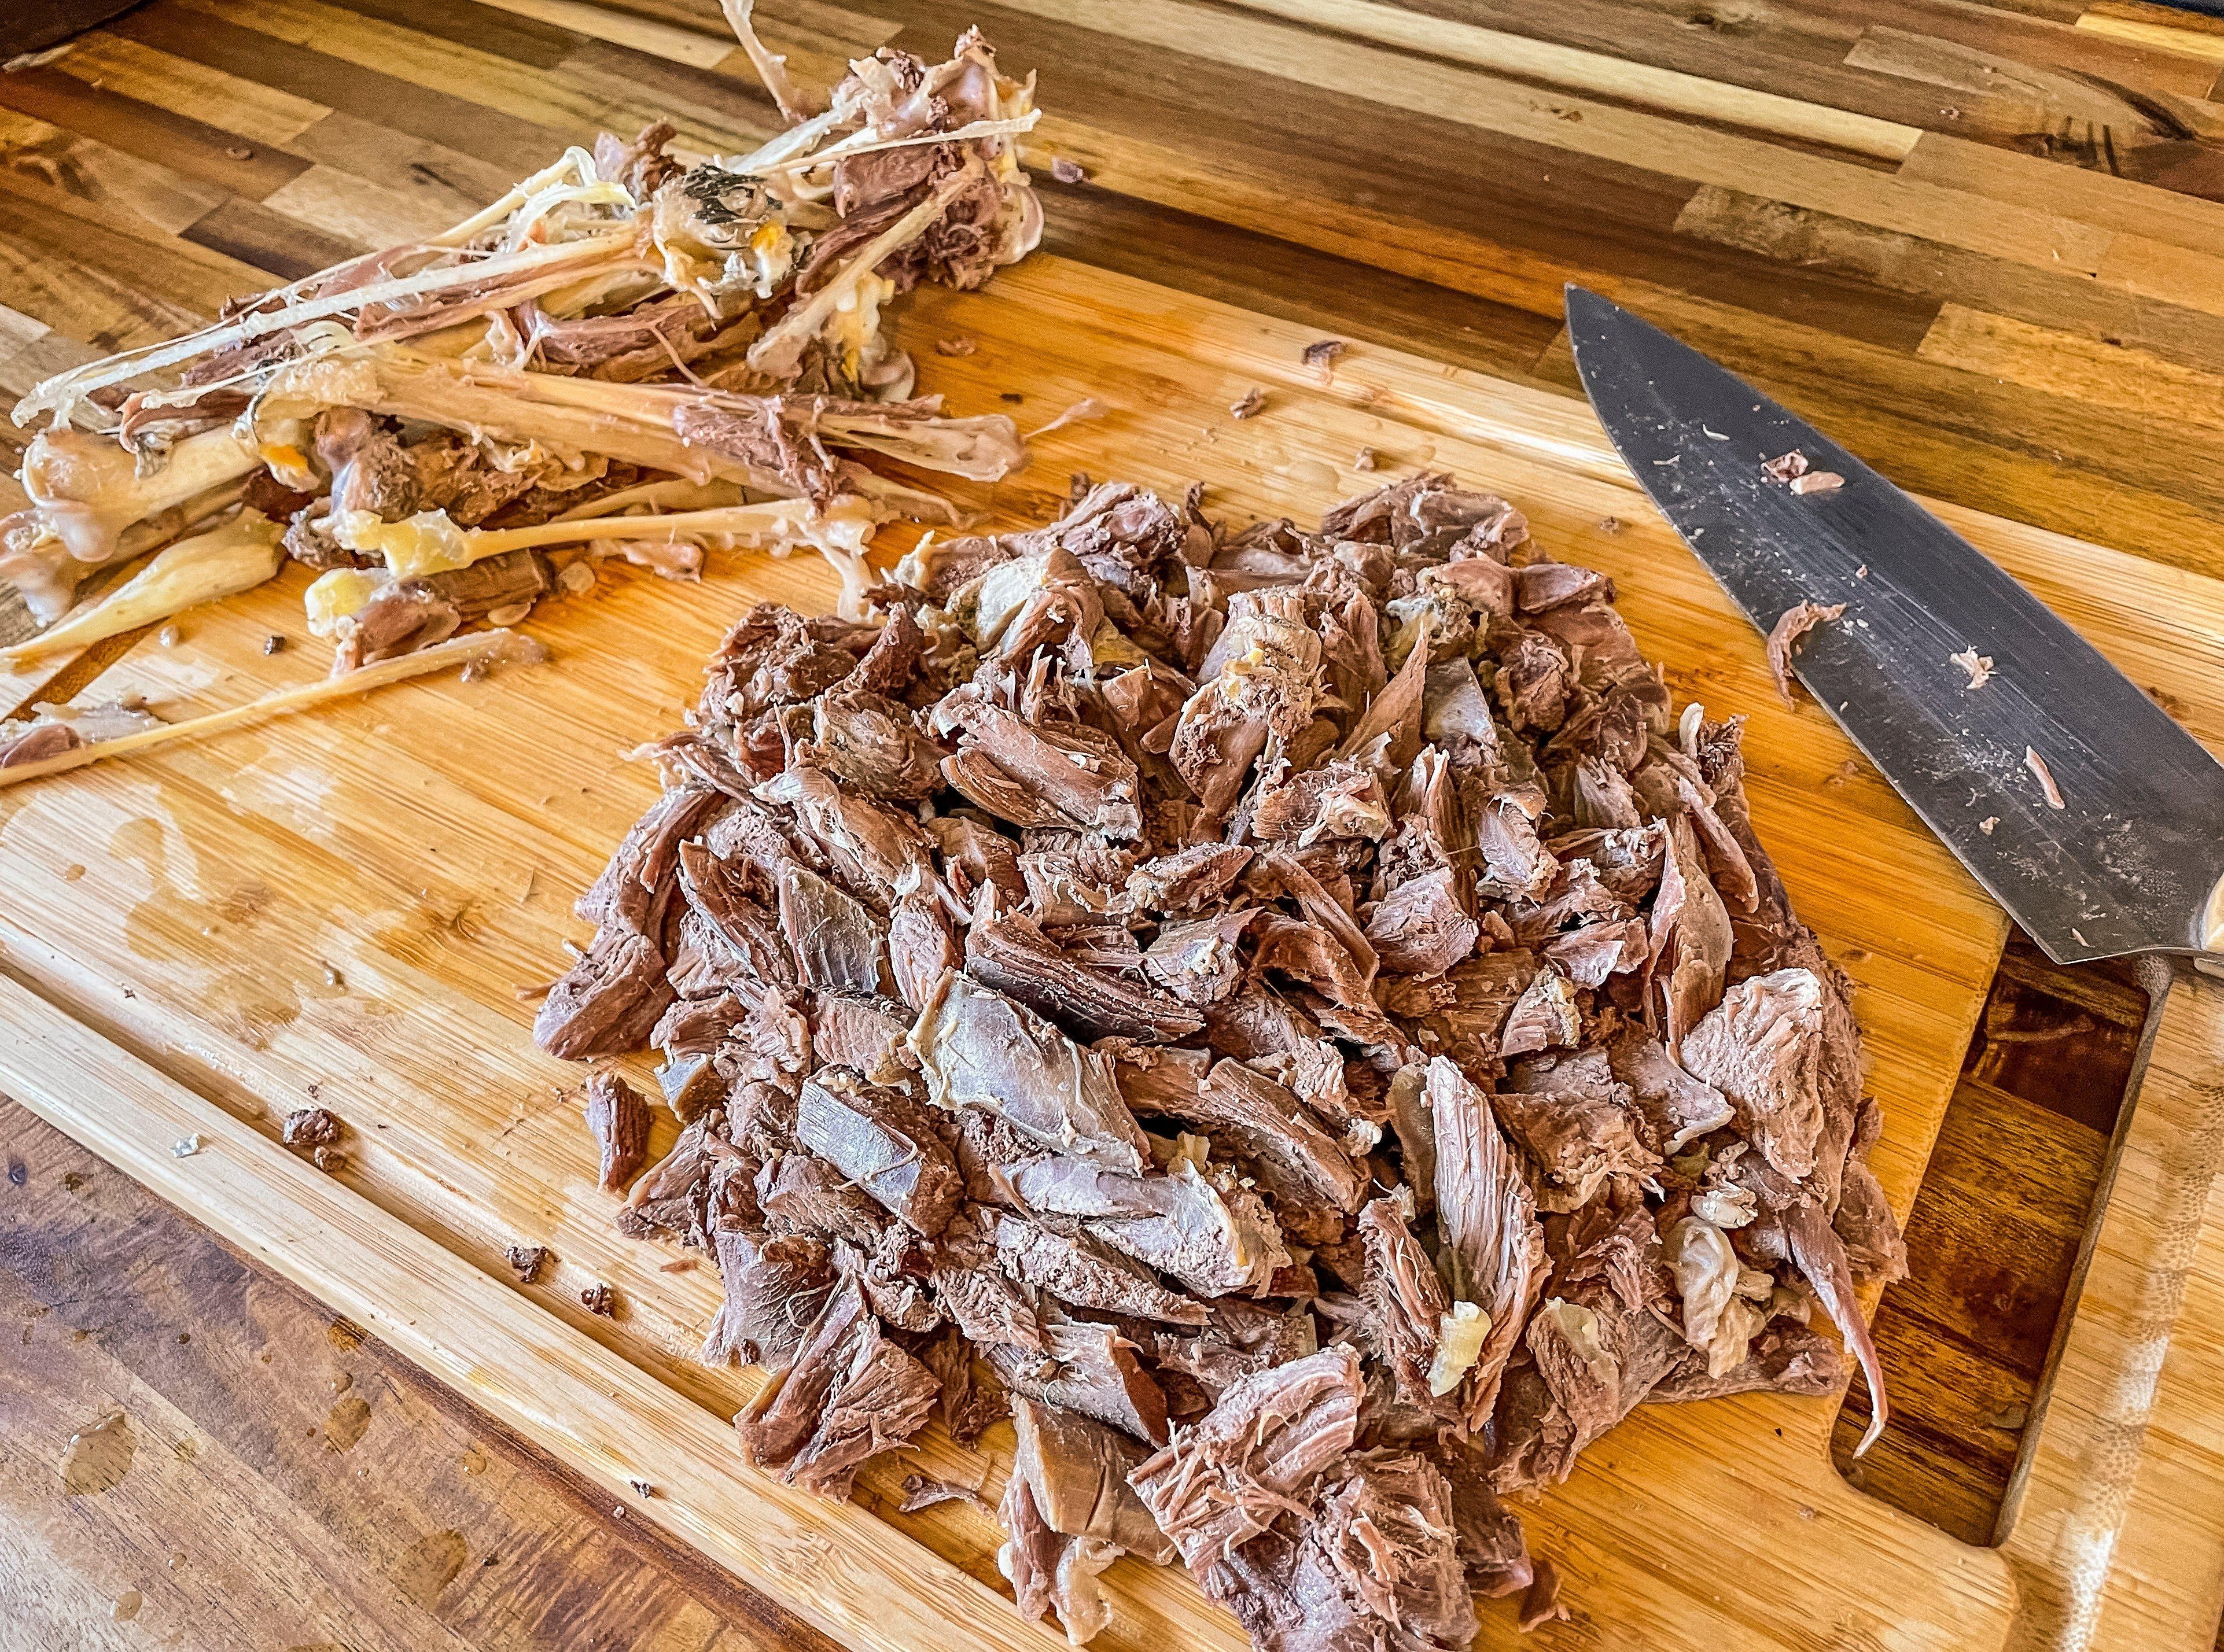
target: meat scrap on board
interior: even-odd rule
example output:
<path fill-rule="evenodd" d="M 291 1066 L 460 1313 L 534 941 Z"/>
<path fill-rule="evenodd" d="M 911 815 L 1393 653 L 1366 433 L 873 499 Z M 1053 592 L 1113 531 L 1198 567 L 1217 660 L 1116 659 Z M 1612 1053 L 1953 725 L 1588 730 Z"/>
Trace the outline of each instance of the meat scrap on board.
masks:
<path fill-rule="evenodd" d="M 705 1358 L 755 1359 L 774 1377 L 739 1426 L 749 1461 L 830 1496 L 938 1414 L 964 1439 L 1008 1414 L 1020 1449 L 1001 1503 L 1002 1568 L 1028 1617 L 1054 1612 L 1077 1643 L 1109 1621 L 1115 1561 L 1185 1564 L 1264 1649 L 1466 1648 L 1484 1611 L 1537 1623 L 1561 1611 L 1558 1570 L 1529 1548 L 1507 1498 L 1551 1485 L 1635 1407 L 1763 1390 L 1820 1395 L 1845 1374 L 1826 1316 L 1878 1386 L 1854 1282 L 1903 1267 L 1899 1233 L 1865 1158 L 1878 1132 L 1844 980 L 1795 917 L 1745 808 L 1740 720 L 1682 716 L 1614 608 L 1611 581 L 1551 560 L 1505 500 L 1418 475 L 1335 508 L 1312 532 L 1282 522 L 1236 529 L 1128 484 L 1095 485 L 1045 527 L 929 542 L 850 620 L 755 608 L 729 633 L 687 724 L 654 747 L 666 786 L 578 908 L 597 930 L 540 1012 L 542 1046 L 584 1060 L 655 1045 L 681 1135 L 631 1186 L 621 1226 L 711 1252 L 726 1289 Z"/>

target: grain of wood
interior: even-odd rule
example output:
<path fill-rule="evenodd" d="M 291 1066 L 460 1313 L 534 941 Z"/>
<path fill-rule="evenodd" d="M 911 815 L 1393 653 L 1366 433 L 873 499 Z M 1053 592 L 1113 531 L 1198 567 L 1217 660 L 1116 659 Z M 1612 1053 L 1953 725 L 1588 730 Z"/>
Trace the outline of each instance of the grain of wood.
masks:
<path fill-rule="evenodd" d="M 2224 1525 L 2189 1487 L 2224 1470 L 2224 1438 L 2210 1406 L 2170 1378 L 2215 1357 L 2215 1319 L 2187 1319 L 2189 1296 L 2204 1306 L 2224 1300 L 2224 1195 L 2215 1185 L 2224 1157 L 2224 1090 L 2215 1081 L 2224 1060 L 2224 987 L 2188 969 L 2174 978 L 2157 960 L 2149 991 L 2158 1006 L 2139 1098 L 2120 1133 L 2103 1187 L 2107 1208 L 2083 1259 L 2062 1355 L 2039 1399 L 2043 1433 L 2023 1469 L 2006 1517 L 2006 1552 L 2033 1593 L 2031 1621 L 2046 1626 L 2048 1644 L 2077 1647 L 2148 1639 L 2197 1646 L 2212 1636 L 2224 1598 Z M 2181 1346 L 2174 1335 L 2182 1322 L 2191 1334 Z"/>
<path fill-rule="evenodd" d="M 94 87 L 54 67 L 18 70 L 0 77 L 0 104 L 223 191 L 256 199 L 300 173 L 306 163 L 268 143 L 243 142 L 240 135 L 106 89 Z"/>
<path fill-rule="evenodd" d="M 370 247 L 438 235 L 460 218 L 444 191 L 407 193 L 316 164 L 264 198 L 262 205 L 333 236 Z"/>
<path fill-rule="evenodd" d="M 2224 37 L 2196 27 L 2202 19 L 2187 19 L 2185 26 L 2147 17 L 2123 16 L 2097 7 L 2076 19 L 2077 28 L 2093 35 L 2217 63 L 2224 63 Z"/>
<path fill-rule="evenodd" d="M 255 142 L 281 145 L 331 111 L 319 104 L 272 85 L 165 53 L 104 30 L 96 30 L 77 39 L 52 66 L 95 88 L 183 116 Z"/>
<path fill-rule="evenodd" d="M 31 185 L 110 208 L 121 216 L 142 219 L 156 230 L 175 235 L 226 198 L 224 189 L 191 179 L 92 138 L 77 136 L 39 119 L 0 107 L 0 167 Z"/>
<path fill-rule="evenodd" d="M 1915 128 L 1781 96 L 1506 32 L 1437 18 L 1370 0 L 1236 0 L 1247 9 L 1508 74 L 1720 124 L 1750 129 L 1890 161 L 1904 158 L 1920 136 Z"/>
<path fill-rule="evenodd" d="M 1693 183 L 1731 184 L 1766 174 L 1777 198 L 2002 256 L 2062 262 L 2087 274 L 2096 272 L 2109 240 L 2106 233 L 2048 213 L 1997 205 L 1980 214 L 1959 192 L 1894 178 L 1866 167 L 1704 127 L 1690 126 L 1586 98 L 1545 94 L 1500 79 L 1386 51 L 1328 41 L 1315 34 L 1277 24 L 1207 19 L 1177 0 L 1014 0 L 1016 9 L 1071 22 L 1084 15 L 1214 61 L 1252 66 L 1303 85 L 1342 90 L 1464 124 L 1631 165 L 1658 167 Z"/>
<path fill-rule="evenodd" d="M 713 69 L 728 63 L 736 52 L 730 34 L 698 32 L 580 0 L 479 0 L 482 4 L 697 68 Z"/>
<path fill-rule="evenodd" d="M 2193 370 L 2147 350 L 2106 344 L 1950 303 L 1943 306 L 1917 353 L 1922 359 L 1982 373 L 2137 419 L 2152 438 L 2169 440 L 2184 427 L 2224 428 L 2224 376 Z"/>
<path fill-rule="evenodd" d="M 0 1321 L 8 1327 L 11 1453 L 0 1471 L 0 1547 L 15 1557 L 9 1606 L 29 1647 L 127 1648 L 159 1636 L 187 1646 L 391 1645 L 397 1617 L 414 1638 L 400 1643 L 497 1652 L 608 1640 L 702 1652 L 820 1651 L 830 1643 L 730 1582 L 644 1520 L 612 1517 L 613 1504 L 299 1289 L 258 1270 L 130 1180 L 12 1103 L 0 1102 L 0 1157 L 23 1174 L 0 1189 Z M 137 1444 L 123 1479 L 109 1492 L 77 1499 L 72 1522 L 54 1473 L 68 1441 L 111 1396 L 123 1399 Z M 424 1607 L 401 1592 L 432 1580 L 402 1562 L 423 1541 L 445 1530 L 465 1537 L 464 1566 Z M 362 1432 L 335 1450 L 334 1419 L 357 1416 Z"/>
<path fill-rule="evenodd" d="M 2224 202 L 2195 197 L 2097 171 L 2059 164 L 2035 155 L 1930 132 L 1917 142 L 1899 166 L 1899 174 L 1966 192 L 2070 214 L 2086 223 L 2199 251 L 2213 250 L 2224 235 Z"/>

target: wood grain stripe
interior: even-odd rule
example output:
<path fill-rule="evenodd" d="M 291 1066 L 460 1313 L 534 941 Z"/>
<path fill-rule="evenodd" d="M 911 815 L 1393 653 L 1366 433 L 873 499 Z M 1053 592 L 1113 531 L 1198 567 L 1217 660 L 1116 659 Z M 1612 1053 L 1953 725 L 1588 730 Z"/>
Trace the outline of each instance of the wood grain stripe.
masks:
<path fill-rule="evenodd" d="M 1346 34 L 1423 55 L 1450 60 L 1511 76 L 1712 123 L 1749 129 L 1888 161 L 1902 160 L 1921 136 L 1921 129 L 1526 36 L 1435 17 L 1371 0 L 1235 0 L 1245 9 Z"/>
<path fill-rule="evenodd" d="M 1507 80 L 1372 47 L 1349 44 L 1265 20 L 1209 18 L 1176 0 L 1009 0 L 1012 9 L 1071 22 L 1088 20 L 1223 64 L 1246 66 L 1302 85 L 1340 91 L 1484 129 L 1632 166 L 1659 169 L 1693 183 L 1739 186 L 1763 176 L 1779 199 L 1997 255 L 2095 274 L 2111 239 L 2107 232 L 2048 213 L 1994 203 L 1878 172 L 1868 167 L 1577 98 L 1533 90 Z"/>

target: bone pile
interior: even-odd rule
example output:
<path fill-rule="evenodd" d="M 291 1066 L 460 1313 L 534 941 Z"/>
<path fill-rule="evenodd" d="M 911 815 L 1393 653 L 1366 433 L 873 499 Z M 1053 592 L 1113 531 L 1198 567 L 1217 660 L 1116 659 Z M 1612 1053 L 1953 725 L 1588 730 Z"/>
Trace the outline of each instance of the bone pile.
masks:
<path fill-rule="evenodd" d="M 1098 1576 L 1118 1555 L 1186 1566 L 1265 1649 L 1466 1648 L 1477 1633 L 1476 1597 L 1518 1596 L 1524 1626 L 1557 1612 L 1555 1575 L 1501 1498 L 1551 1485 L 1634 1407 L 1767 1390 L 1829 1393 L 1843 1375 L 1833 1321 L 1886 1413 L 1854 1281 L 1901 1270 L 1901 1241 L 1866 1157 L 1878 1131 L 1844 979 L 1795 917 L 1746 810 L 1738 720 L 1681 713 L 1617 615 L 1608 577 L 1545 556 L 1506 501 L 1419 476 L 1331 509 L 1311 533 L 1279 520 L 1235 530 L 1130 485 L 1098 485 L 1040 530 L 930 542 L 871 592 L 869 621 L 755 608 L 726 637 L 689 724 L 655 746 L 666 786 L 578 907 L 595 936 L 545 1001 L 535 1036 L 553 1054 L 585 1060 L 654 1046 L 679 1143 L 629 1185 L 620 1226 L 711 1252 L 726 1291 L 705 1358 L 755 1361 L 774 1375 L 738 1428 L 751 1464 L 831 1497 L 938 1414 L 962 1442 L 1008 1414 L 1017 1435 L 1001 1560 L 1021 1610 L 1086 1641 L 1111 1612 Z M 648 1104 L 602 1072 L 589 1114 L 605 1151 L 637 1143 Z"/>
<path fill-rule="evenodd" d="M 938 65 L 891 48 L 859 60 L 825 99 L 799 93 L 736 3 L 728 8 L 790 125 L 749 155 L 683 161 L 668 154 L 669 124 L 575 148 L 442 235 L 369 254 L 234 305 L 212 326 L 54 375 L 16 407 L 18 425 L 45 418 L 20 470 L 30 507 L 0 520 L 0 575 L 44 630 L 0 659 L 77 648 L 264 583 L 292 562 L 321 571 L 305 595 L 309 629 L 334 641 L 338 671 L 426 648 L 479 621 L 513 626 L 547 594 L 591 587 L 595 559 L 616 555 L 671 577 L 693 577 L 709 549 L 817 547 L 861 590 L 863 544 L 888 519 L 955 520 L 943 497 L 872 468 L 890 457 L 920 471 L 991 481 L 1017 466 L 1023 451 L 1008 417 L 945 417 L 938 397 L 913 397 L 913 364 L 881 328 L 884 308 L 921 281 L 974 288 L 1037 244 L 1042 214 L 1015 146 L 1037 121 L 1032 84 L 1006 78 L 976 31 Z M 92 602 L 78 598 L 92 575 L 146 556 L 145 566 Z"/>

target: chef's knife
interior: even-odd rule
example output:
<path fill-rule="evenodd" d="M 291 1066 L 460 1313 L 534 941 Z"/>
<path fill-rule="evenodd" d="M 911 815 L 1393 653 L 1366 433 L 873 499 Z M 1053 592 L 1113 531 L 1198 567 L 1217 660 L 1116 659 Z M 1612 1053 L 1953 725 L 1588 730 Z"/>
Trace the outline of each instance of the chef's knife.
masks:
<path fill-rule="evenodd" d="M 1798 675 L 1945 844 L 2057 963 L 2137 952 L 2224 952 L 2224 767 L 2124 675 L 1987 557 L 1850 452 L 1699 353 L 1600 296 L 1570 285 L 1565 304 L 1575 361 L 1592 407 L 1636 480 L 1732 597 L 1765 633 L 1798 603 L 1845 604 L 1842 615 L 1810 631 L 1794 655 Z M 1799 492 L 1762 466 L 1792 451 L 1843 484 Z M 1991 661 L 1988 675 L 1956 661 L 1955 655 Z"/>

